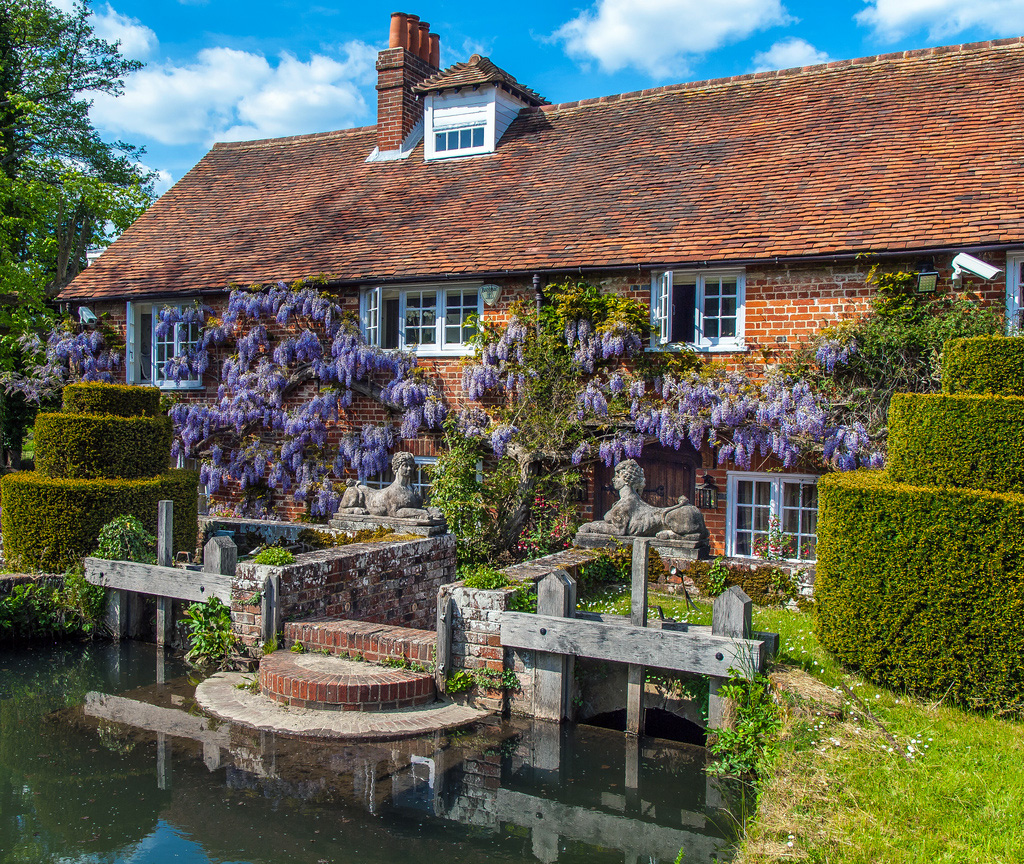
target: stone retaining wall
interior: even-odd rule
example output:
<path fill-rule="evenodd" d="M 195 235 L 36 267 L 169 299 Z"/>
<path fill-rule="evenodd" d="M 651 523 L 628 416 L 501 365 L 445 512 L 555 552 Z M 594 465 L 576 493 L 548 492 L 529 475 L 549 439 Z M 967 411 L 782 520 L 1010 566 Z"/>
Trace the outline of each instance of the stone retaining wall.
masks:
<path fill-rule="evenodd" d="M 297 555 L 295 563 L 280 568 L 246 562 L 238 564 L 232 591 L 232 620 L 235 631 L 246 646 L 257 645 L 262 637 L 260 593 L 268 576 L 276 575 L 279 579 L 279 622 L 321 616 L 337 617 L 421 629 L 435 629 L 438 589 L 455 579 L 455 537 L 450 535 L 392 542 L 360 543 Z"/>

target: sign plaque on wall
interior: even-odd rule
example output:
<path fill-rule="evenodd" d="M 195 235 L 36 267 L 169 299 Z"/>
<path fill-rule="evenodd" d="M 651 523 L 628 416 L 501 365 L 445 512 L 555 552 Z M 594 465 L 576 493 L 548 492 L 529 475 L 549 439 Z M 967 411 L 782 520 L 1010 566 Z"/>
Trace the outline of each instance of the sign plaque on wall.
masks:
<path fill-rule="evenodd" d="M 482 286 L 480 290 L 483 301 L 489 307 L 494 306 L 500 297 L 502 288 L 494 284 L 487 284 Z"/>

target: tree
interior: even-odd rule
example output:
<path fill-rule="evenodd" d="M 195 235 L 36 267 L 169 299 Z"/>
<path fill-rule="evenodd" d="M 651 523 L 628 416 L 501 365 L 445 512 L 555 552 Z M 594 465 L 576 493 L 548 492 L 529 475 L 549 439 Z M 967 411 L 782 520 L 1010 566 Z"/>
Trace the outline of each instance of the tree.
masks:
<path fill-rule="evenodd" d="M 25 333 L 46 328 L 54 318 L 48 302 L 85 267 L 87 249 L 106 246 L 148 206 L 152 199 L 152 175 L 137 163 L 143 150 L 120 142 L 105 142 L 89 121 L 90 94 L 101 92 L 116 95 L 122 91 L 124 77 L 142 64 L 122 57 L 116 45 L 94 37 L 88 4 L 82 1 L 67 15 L 43 0 L 0 0 L 0 340 L 0 363 L 6 371 L 20 370 L 24 362 L 19 341 Z M 24 425 L 31 413 L 15 393 L 0 398 L 0 428 L 5 448 L 19 452 Z"/>

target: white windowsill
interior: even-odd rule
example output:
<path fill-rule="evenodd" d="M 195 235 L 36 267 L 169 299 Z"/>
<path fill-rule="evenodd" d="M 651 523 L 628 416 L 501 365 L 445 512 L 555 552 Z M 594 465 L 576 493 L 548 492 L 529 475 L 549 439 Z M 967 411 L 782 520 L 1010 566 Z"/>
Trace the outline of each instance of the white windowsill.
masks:
<path fill-rule="evenodd" d="M 700 354 L 731 353 L 745 353 L 749 347 L 740 342 L 731 344 L 708 346 L 701 346 L 679 343 L 671 343 L 663 345 L 650 345 L 644 350 L 648 352 L 672 352 L 677 353 L 690 352 Z"/>

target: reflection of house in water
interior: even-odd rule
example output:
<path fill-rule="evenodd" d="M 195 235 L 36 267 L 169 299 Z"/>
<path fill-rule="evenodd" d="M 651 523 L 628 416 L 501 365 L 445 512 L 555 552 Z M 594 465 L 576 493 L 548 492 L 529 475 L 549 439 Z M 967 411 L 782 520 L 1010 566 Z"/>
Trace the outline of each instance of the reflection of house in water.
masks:
<path fill-rule="evenodd" d="M 294 739 L 222 723 L 187 713 L 187 697 L 174 695 L 175 686 L 155 686 L 122 696 L 88 693 L 83 713 L 94 722 L 123 724 L 121 734 L 157 743 L 154 769 L 160 788 L 172 790 L 171 802 L 160 816 L 201 841 L 206 852 L 275 862 L 300 850 L 305 861 L 323 847 L 330 862 L 343 850 L 345 860 L 422 862 L 452 858 L 451 843 L 459 842 L 459 861 L 489 861 L 500 846 L 511 859 L 613 861 L 673 861 L 682 847 L 687 861 L 709 862 L 729 845 L 716 825 L 729 822 L 705 787 L 703 751 L 646 738 L 640 744 L 613 732 L 582 727 L 575 731 L 540 722 L 516 725 L 495 721 L 470 734 L 437 734 L 423 738 L 362 744 Z M 401 845 L 415 831 L 415 851 Z M 223 784 L 209 775 L 224 770 Z"/>

